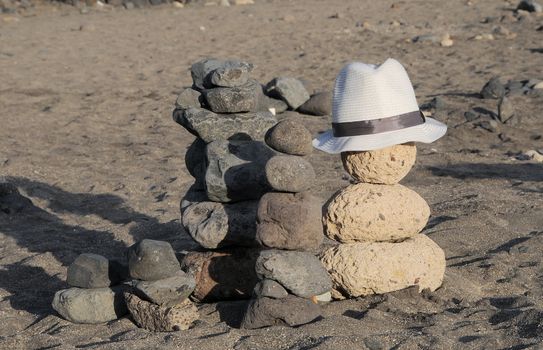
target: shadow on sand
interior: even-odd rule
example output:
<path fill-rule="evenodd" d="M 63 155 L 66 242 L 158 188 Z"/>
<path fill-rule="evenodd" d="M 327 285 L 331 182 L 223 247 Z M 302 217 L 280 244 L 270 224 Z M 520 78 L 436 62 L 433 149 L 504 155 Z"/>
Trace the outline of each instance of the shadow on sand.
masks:
<path fill-rule="evenodd" d="M 95 215 L 114 224 L 121 225 L 132 224 L 128 233 L 136 240 L 147 238 L 163 240 L 181 235 L 182 227 L 178 221 L 160 223 L 157 219 L 133 210 L 119 196 L 109 194 L 70 193 L 52 185 L 19 177 L 5 179 L 33 198 L 48 200 L 47 208 L 43 209 L 22 198 L 23 205 L 15 211 L 0 211 L 0 233 L 14 240 L 19 248 L 29 251 L 30 256 L 18 262 L 5 265 L 0 270 L 0 288 L 8 291 L 11 295 L 6 297 L 14 309 L 27 311 L 36 314 L 53 313 L 50 304 L 55 291 L 68 286 L 56 275 L 51 276 L 43 267 L 32 266 L 26 262 L 35 257 L 40 260 L 40 254 L 51 254 L 62 266 L 67 266 L 80 254 L 85 252 L 99 254 L 109 258 L 125 258 L 127 246 L 124 242 L 116 239 L 113 233 L 105 230 L 90 229 L 79 225 L 65 223 L 57 214 L 69 214 L 81 216 Z M 185 242 L 176 239 L 172 244 L 176 250 L 183 249 Z"/>

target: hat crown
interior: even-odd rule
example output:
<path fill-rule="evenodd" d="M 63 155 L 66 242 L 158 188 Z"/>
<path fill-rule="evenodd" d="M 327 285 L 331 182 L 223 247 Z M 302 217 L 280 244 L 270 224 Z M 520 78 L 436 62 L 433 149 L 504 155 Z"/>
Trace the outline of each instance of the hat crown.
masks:
<path fill-rule="evenodd" d="M 343 67 L 336 79 L 334 91 L 332 117 L 334 123 L 371 120 L 391 117 L 419 110 L 412 84 L 405 69 L 398 61 L 390 58 L 379 66 L 357 62 L 350 63 Z"/>

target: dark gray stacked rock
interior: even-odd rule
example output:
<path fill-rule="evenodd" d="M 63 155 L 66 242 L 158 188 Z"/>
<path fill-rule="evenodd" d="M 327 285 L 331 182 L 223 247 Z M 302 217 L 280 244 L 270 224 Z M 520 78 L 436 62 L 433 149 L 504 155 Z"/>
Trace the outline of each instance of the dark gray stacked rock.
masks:
<path fill-rule="evenodd" d="M 195 276 L 196 284 L 191 298 L 203 302 L 253 297 L 242 325 L 246 328 L 256 328 L 278 324 L 296 326 L 316 320 L 320 315 L 319 300 L 326 300 L 331 288 L 331 281 L 320 262 L 312 252 L 317 251 L 323 240 L 320 200 L 306 192 L 315 180 L 315 172 L 310 162 L 303 157 L 312 152 L 312 134 L 301 124 L 290 119 L 278 123 L 273 114 L 289 109 L 296 109 L 308 101 L 310 97 L 301 81 L 291 78 L 276 78 L 264 87 L 249 77 L 254 66 L 244 62 L 208 59 L 195 63 L 192 67 L 193 86 L 179 95 L 173 116 L 176 121 L 198 138 L 189 148 L 185 160 L 189 172 L 197 181 L 181 202 L 183 227 L 201 247 L 210 251 L 187 253 L 182 262 L 182 269 Z"/>
<path fill-rule="evenodd" d="M 266 163 L 278 153 L 263 142 L 265 135 L 277 122 L 274 114 L 288 109 L 284 101 L 266 96 L 262 85 L 250 77 L 253 67 L 250 63 L 232 60 L 205 59 L 192 65 L 191 72 L 193 83 L 192 87 L 183 91 L 177 99 L 173 119 L 191 133 L 197 137 L 187 151 L 185 162 L 188 172 L 197 180 L 181 201 L 182 224 L 191 237 L 204 249 L 213 250 L 209 252 L 193 252 L 185 256 L 182 269 L 193 274 L 197 283 L 192 295 L 193 299 L 203 301 L 250 298 L 257 279 L 254 267 L 260 246 L 256 238 L 256 214 L 260 197 L 271 190 L 266 177 Z"/>
<path fill-rule="evenodd" d="M 180 264 L 171 245 L 167 242 L 145 239 L 130 247 L 128 251 L 128 269 L 133 280 L 128 284 L 131 288 L 124 292 L 124 299 L 129 312 L 138 326 L 153 331 L 160 331 L 164 332 L 188 329 L 195 320 L 199 319 L 197 308 L 188 298 L 195 288 L 196 284 L 194 277 L 182 271 Z"/>
<path fill-rule="evenodd" d="M 311 164 L 303 156 L 311 152 L 311 135 L 304 126 L 294 120 L 284 120 L 271 129 L 266 136 L 267 144 L 280 153 L 266 162 L 266 178 L 273 191 L 262 196 L 258 205 L 256 237 L 259 243 L 266 248 L 273 248 L 261 252 L 255 266 L 257 275 L 260 280 L 253 292 L 253 298 L 249 305 L 241 325 L 244 328 L 252 329 L 282 324 L 296 326 L 314 321 L 321 316 L 319 302 L 329 300 L 332 286 L 330 277 L 319 260 L 312 252 L 317 251 L 323 240 L 323 229 L 321 221 L 322 204 L 320 200 L 307 192 L 315 179 L 315 172 Z"/>
<path fill-rule="evenodd" d="M 96 254 L 80 254 L 68 268 L 67 275 L 67 282 L 72 288 L 61 290 L 55 293 L 52 306 L 64 319 L 76 323 L 89 323 L 93 324 L 106 322 L 120 318 L 128 312 L 122 296 L 125 289 L 120 283 L 129 276 L 127 267 L 118 261 L 109 259 Z"/>

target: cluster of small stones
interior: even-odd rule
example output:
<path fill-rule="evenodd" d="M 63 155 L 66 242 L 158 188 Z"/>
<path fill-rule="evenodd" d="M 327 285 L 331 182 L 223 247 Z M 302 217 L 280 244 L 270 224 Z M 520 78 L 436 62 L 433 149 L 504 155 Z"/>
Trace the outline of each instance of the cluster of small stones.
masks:
<path fill-rule="evenodd" d="M 251 63 L 229 60 L 204 59 L 191 66 L 193 86 L 180 92 L 173 115 L 174 120 L 197 137 L 186 153 L 186 167 L 196 181 L 181 203 L 182 223 L 189 234 L 199 245 L 209 251 L 188 253 L 182 261 L 182 269 L 195 276 L 196 284 L 192 297 L 201 302 L 252 298 L 241 326 L 245 328 L 258 328 L 280 324 L 295 326 L 311 322 L 320 316 L 319 300 L 329 300 L 332 283 L 326 271 L 314 253 L 324 238 L 321 220 L 321 202 L 307 192 L 315 178 L 314 169 L 305 157 L 312 152 L 310 131 L 292 118 L 277 122 L 275 115 L 288 110 L 311 110 L 313 114 L 330 113 L 319 106 L 330 94 L 316 94 L 312 100 L 301 80 L 288 77 L 275 78 L 264 86 L 250 77 L 253 67 Z"/>
<path fill-rule="evenodd" d="M 75 323 L 102 323 L 117 319 L 129 313 L 138 326 L 153 331 L 167 332 L 188 329 L 199 317 L 197 308 L 188 298 L 195 288 L 195 279 L 181 270 L 180 265 L 170 244 L 166 242 L 145 239 L 128 248 L 128 264 L 113 260 L 109 260 L 102 256 L 94 254 L 80 254 L 68 268 L 67 275 L 67 282 L 72 288 L 58 291 L 55 295 L 52 306 L 64 318 Z"/>
<path fill-rule="evenodd" d="M 319 257 L 333 280 L 332 298 L 339 299 L 391 292 L 413 286 L 433 291 L 441 285 L 445 269 L 445 256 L 443 250 L 427 236 L 420 233 L 427 223 L 430 215 L 430 210 L 427 202 L 415 192 L 397 183 L 410 171 L 416 160 L 416 145 L 409 143 L 373 151 L 355 152 L 345 152 L 341 154 L 345 170 L 353 177 L 355 183 L 339 191 L 329 202 L 323 218 L 326 236 L 341 243 L 324 251 Z"/>

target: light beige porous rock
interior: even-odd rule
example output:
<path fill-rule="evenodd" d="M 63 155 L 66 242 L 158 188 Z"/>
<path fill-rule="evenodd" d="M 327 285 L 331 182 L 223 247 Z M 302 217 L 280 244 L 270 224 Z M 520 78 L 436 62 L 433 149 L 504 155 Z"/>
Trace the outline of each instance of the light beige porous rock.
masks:
<path fill-rule="evenodd" d="M 330 248 L 321 254 L 320 259 L 332 278 L 333 284 L 332 296 L 337 299 L 344 297 L 355 297 L 386 293 L 417 285 L 420 291 L 429 288 L 432 292 L 441 286 L 445 270 L 445 255 L 443 251 L 438 245 L 425 235 L 419 234 L 400 243 L 374 242 L 343 244 Z"/>
<path fill-rule="evenodd" d="M 134 320 L 139 327 L 152 331 L 163 332 L 169 332 L 189 329 L 193 322 L 199 319 L 198 309 L 188 298 L 176 305 L 168 307 L 157 305 L 141 299 L 134 294 L 126 293 L 124 295 L 128 309 Z"/>
<path fill-rule="evenodd" d="M 332 239 L 344 243 L 368 241 L 399 241 L 418 234 L 427 224 L 430 214 L 430 209 L 426 201 L 415 192 L 401 185 L 382 185 L 363 183 L 347 186 L 342 190 L 329 202 L 324 217 L 325 234 Z"/>
<path fill-rule="evenodd" d="M 396 184 L 407 175 L 413 166 L 416 160 L 416 147 L 414 143 L 406 143 L 372 151 L 350 152 L 345 152 L 341 153 L 343 164 L 345 169 L 356 181 L 369 183 L 382 184 Z"/>

